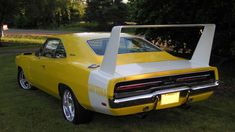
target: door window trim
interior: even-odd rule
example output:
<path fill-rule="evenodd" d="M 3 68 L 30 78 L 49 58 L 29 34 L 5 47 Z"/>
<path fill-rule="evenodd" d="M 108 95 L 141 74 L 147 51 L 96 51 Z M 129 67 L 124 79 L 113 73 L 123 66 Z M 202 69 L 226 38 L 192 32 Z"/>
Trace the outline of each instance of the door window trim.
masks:
<path fill-rule="evenodd" d="M 63 46 L 64 52 L 65 53 L 64 57 L 60 57 L 63 58 L 67 58 L 67 54 L 63 43 L 61 39 L 57 38 L 47 38 L 43 45 L 40 49 L 40 53 L 41 55 L 40 56 L 48 58 L 59 59 L 61 58 L 57 57 L 56 58 L 56 54 L 55 56 L 57 49 L 58 51 L 58 45 L 62 44 L 61 45 Z M 59 43 L 56 48 L 56 51 L 55 51 L 53 56 L 55 57 L 49 57 L 44 55 L 44 51 L 46 46 L 49 40 L 50 42 L 52 40 L 58 40 L 59 42 Z"/>

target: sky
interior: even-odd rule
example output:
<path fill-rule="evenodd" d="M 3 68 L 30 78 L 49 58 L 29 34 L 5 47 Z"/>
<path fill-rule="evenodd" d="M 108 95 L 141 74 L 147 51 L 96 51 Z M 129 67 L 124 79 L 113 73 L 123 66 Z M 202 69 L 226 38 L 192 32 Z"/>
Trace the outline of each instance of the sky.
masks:
<path fill-rule="evenodd" d="M 123 0 L 124 3 L 127 3 L 129 1 L 127 0 Z"/>

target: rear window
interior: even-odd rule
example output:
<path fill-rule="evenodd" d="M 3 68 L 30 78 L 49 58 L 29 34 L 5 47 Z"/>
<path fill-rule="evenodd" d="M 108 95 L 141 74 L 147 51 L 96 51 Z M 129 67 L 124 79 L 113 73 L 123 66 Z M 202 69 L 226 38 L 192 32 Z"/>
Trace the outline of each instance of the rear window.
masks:
<path fill-rule="evenodd" d="M 140 38 L 132 38 L 122 37 L 120 40 L 120 45 L 119 49 L 118 54 L 132 53 L 141 52 L 157 52 L 161 50 L 156 46 L 155 46 L 149 42 Z M 96 54 L 100 55 L 104 55 L 107 44 L 109 39 L 107 38 L 101 38 L 103 39 L 99 39 L 89 40 L 87 41 L 89 45 L 94 51 Z"/>

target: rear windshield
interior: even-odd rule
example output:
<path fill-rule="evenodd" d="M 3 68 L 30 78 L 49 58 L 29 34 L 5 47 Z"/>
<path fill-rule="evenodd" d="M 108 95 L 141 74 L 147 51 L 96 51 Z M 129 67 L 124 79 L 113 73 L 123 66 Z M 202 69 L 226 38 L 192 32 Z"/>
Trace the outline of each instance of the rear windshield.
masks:
<path fill-rule="evenodd" d="M 140 38 L 132 38 L 122 37 L 120 40 L 120 45 L 119 49 L 118 54 L 132 53 L 141 52 L 156 52 L 160 51 L 160 49 L 149 42 Z M 89 45 L 94 51 L 96 54 L 100 55 L 104 55 L 107 44 L 109 39 L 107 38 L 101 38 L 103 39 L 99 39 L 89 40 L 87 41 Z"/>

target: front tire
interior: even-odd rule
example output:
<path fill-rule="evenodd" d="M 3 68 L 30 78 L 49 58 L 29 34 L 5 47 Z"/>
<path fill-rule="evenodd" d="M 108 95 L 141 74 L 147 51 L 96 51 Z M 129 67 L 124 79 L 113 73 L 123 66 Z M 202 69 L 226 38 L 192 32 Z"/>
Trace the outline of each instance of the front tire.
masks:
<path fill-rule="evenodd" d="M 65 89 L 62 94 L 61 105 L 63 114 L 65 119 L 70 122 L 75 124 L 79 124 L 88 123 L 92 120 L 92 112 L 89 111 L 83 108 L 78 102 L 71 90 L 67 89 Z"/>
<path fill-rule="evenodd" d="M 22 69 L 19 69 L 18 72 L 18 76 L 17 77 L 18 83 L 20 87 L 21 88 L 25 90 L 31 90 L 32 88 L 31 84 L 29 83 L 25 77 L 24 72 Z"/>

